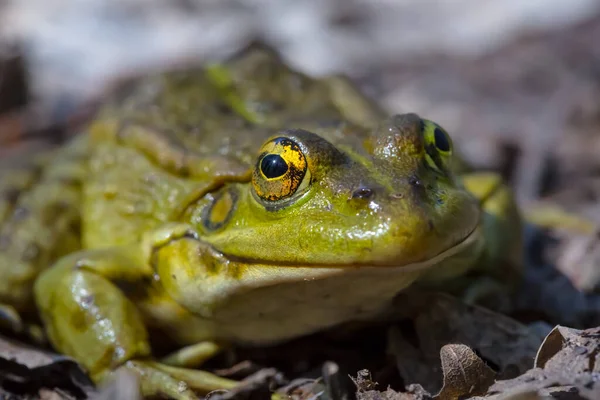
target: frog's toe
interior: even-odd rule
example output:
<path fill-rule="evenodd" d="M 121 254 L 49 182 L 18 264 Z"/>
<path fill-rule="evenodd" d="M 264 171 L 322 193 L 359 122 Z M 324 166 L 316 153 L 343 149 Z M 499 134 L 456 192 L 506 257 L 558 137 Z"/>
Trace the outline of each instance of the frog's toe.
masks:
<path fill-rule="evenodd" d="M 489 277 L 480 277 L 463 292 L 462 299 L 467 304 L 483 306 L 498 312 L 508 313 L 513 305 L 511 304 L 510 297 L 506 294 L 510 293 L 510 288 L 505 284 Z"/>
<path fill-rule="evenodd" d="M 561 230 L 584 235 L 591 235 L 595 233 L 597 226 L 594 222 L 577 213 L 568 211 L 557 204 L 547 203 L 542 202 L 526 208 L 524 212 L 524 217 L 526 221 L 539 227 L 550 230 Z"/>
<path fill-rule="evenodd" d="M 201 365 L 207 360 L 213 357 L 225 347 L 221 344 L 209 341 L 204 341 L 202 342 L 185 347 L 165 357 L 161 361 L 162 363 L 171 366 L 176 367 L 195 368 Z"/>
<path fill-rule="evenodd" d="M 238 384 L 238 382 L 217 376 L 205 371 L 174 367 L 152 361 L 135 360 L 126 362 L 125 367 L 136 373 L 139 377 L 142 394 L 149 397 L 160 396 L 180 400 L 185 400 L 198 399 L 197 393 L 201 393 L 205 394 L 212 391 L 223 389 L 227 390 L 232 388 Z"/>

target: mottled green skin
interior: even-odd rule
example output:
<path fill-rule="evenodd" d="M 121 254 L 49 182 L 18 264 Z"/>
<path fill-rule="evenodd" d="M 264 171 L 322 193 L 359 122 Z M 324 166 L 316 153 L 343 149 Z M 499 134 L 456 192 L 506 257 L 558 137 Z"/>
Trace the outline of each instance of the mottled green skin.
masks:
<path fill-rule="evenodd" d="M 31 308 L 34 298 L 54 347 L 78 359 L 98 381 L 122 363 L 141 374 L 144 393 L 162 392 L 178 398 L 190 398 L 192 392 L 177 389 L 179 379 L 203 390 L 231 386 L 231 381 L 205 379 L 149 362 L 148 333 L 158 330 L 183 346 L 207 340 L 261 344 L 285 340 L 352 319 L 368 318 L 381 311 L 393 296 L 422 276 L 428 282 L 454 278 L 481 264 L 491 270 L 519 250 L 518 217 L 510 194 L 494 175 L 472 175 L 460 180 L 449 170 L 436 171 L 427 160 L 422 120 L 414 114 L 388 117 L 342 78 L 315 80 L 288 69 L 271 52 L 255 48 L 223 65 L 203 71 L 179 72 L 146 79 L 129 95 L 108 104 L 85 133 L 20 178 L 2 181 L 0 252 L 0 300 L 23 312 Z M 269 205 L 257 198 L 250 180 L 262 144 L 276 136 L 294 140 L 305 155 L 311 177 L 302 193 Z M 209 209 L 225 194 L 232 199 L 211 221 Z M 231 203 L 231 212 L 222 212 Z"/>

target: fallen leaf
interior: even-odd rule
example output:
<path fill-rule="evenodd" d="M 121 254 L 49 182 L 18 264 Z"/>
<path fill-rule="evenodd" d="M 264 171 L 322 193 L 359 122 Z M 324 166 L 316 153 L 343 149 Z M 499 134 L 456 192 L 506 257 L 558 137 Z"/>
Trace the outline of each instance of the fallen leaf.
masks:
<path fill-rule="evenodd" d="M 442 386 L 440 367 L 440 348 L 449 343 L 461 343 L 472 349 L 491 366 L 497 369 L 500 378 L 510 378 L 526 371 L 533 365 L 533 360 L 543 339 L 537 331 L 513 319 L 478 306 L 468 305 L 453 297 L 442 293 L 419 291 L 408 291 L 395 299 L 395 308 L 404 314 L 410 308 L 416 337 L 409 341 L 404 337 L 402 328 L 390 331 L 389 350 L 395 357 L 402 376 L 409 383 L 417 382 L 433 393 L 440 391 Z"/>
<path fill-rule="evenodd" d="M 452 400 L 486 393 L 487 389 L 494 383 L 496 373 L 490 368 L 467 346 L 459 344 L 451 344 L 443 346 L 440 351 L 440 355 L 443 373 L 443 386 L 441 390 L 434 398 L 438 400 Z"/>

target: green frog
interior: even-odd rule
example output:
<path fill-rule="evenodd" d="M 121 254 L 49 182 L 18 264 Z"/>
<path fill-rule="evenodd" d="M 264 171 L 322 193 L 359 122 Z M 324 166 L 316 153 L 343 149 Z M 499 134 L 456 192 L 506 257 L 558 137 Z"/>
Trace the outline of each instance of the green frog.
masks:
<path fill-rule="evenodd" d="M 519 265 L 520 219 L 510 192 L 498 176 L 488 173 L 463 173 L 458 169 L 451 136 L 438 124 L 414 114 L 388 115 L 343 77 L 311 78 L 286 66 L 273 51 L 255 46 L 223 63 L 204 68 L 150 75 L 106 103 L 83 133 L 59 149 L 32 162 L 32 167 L 3 173 L 0 192 L 0 302 L 20 314 L 38 312 L 53 348 L 78 360 L 97 383 L 107 380 L 120 366 L 138 373 L 143 394 L 191 400 L 199 392 L 235 387 L 237 382 L 200 371 L 197 367 L 228 344 L 270 345 L 350 321 L 370 319 L 383 311 L 397 293 L 414 284 L 442 284 L 475 271 L 504 276 L 508 265 Z M 160 360 L 153 357 L 149 337 L 160 333 L 182 349 Z"/>

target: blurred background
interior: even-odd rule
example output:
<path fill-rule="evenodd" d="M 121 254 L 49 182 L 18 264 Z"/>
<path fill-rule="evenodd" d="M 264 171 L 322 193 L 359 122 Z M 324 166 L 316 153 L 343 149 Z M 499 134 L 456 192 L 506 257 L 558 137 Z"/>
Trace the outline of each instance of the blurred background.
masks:
<path fill-rule="evenodd" d="M 346 73 L 371 96 L 393 113 L 413 111 L 438 121 L 450 131 L 466 159 L 477 168 L 499 170 L 516 189 L 521 202 L 525 203 L 556 192 L 565 185 L 578 185 L 578 198 L 592 199 L 600 189 L 595 179 L 600 169 L 600 100 L 600 0 L 439 0 L 95 0 L 16 0 L 0 2 L 0 158 L 21 148 L 60 142 L 88 117 L 95 103 L 121 78 L 142 74 L 148 71 L 223 59 L 252 41 L 261 40 L 276 48 L 290 64 L 311 75 Z M 598 206 L 583 211 L 600 221 Z"/>

